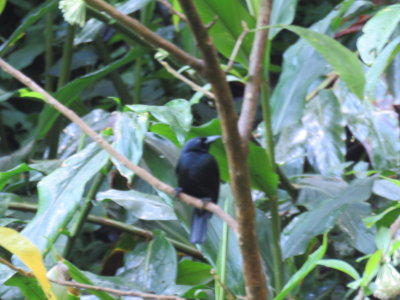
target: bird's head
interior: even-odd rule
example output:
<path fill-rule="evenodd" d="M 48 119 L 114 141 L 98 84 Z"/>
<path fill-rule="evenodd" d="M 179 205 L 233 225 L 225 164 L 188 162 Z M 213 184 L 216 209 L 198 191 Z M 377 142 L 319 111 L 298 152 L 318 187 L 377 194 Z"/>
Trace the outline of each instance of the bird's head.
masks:
<path fill-rule="evenodd" d="M 209 150 L 211 143 L 215 141 L 220 138 L 222 137 L 218 135 L 213 136 L 203 137 L 198 137 L 188 140 L 181 151 L 186 152 L 195 151 L 200 152 L 206 152 Z"/>

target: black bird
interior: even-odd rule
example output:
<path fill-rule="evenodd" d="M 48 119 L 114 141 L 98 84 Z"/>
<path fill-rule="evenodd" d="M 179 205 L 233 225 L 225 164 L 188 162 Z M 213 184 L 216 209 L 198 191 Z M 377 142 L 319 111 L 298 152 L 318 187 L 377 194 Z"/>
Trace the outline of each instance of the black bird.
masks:
<path fill-rule="evenodd" d="M 208 137 L 197 137 L 190 140 L 184 145 L 176 168 L 176 172 L 178 181 L 178 192 L 181 191 L 194 197 L 200 198 L 205 202 L 211 201 L 215 203 L 218 201 L 220 180 L 218 165 L 214 157 L 208 152 L 211 144 L 221 136 L 210 136 Z M 191 226 L 190 243 L 202 244 L 205 240 L 206 236 L 208 219 L 212 217 L 212 213 L 206 210 L 195 208 L 193 213 Z"/>

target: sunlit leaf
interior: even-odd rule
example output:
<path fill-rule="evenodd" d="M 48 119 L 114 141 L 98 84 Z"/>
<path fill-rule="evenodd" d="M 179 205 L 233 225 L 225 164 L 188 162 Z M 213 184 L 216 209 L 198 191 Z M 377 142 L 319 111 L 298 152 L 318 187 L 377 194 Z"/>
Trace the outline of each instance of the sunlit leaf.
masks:
<path fill-rule="evenodd" d="M 369 64 L 373 63 L 385 45 L 389 40 L 391 35 L 398 25 L 400 21 L 400 4 L 393 4 L 395 5 L 388 6 L 382 9 L 365 24 L 362 29 L 363 33 L 357 40 L 357 47 L 360 54 L 365 63 Z"/>
<path fill-rule="evenodd" d="M 37 279 L 48 299 L 56 299 L 51 289 L 51 285 L 46 276 L 46 271 L 41 254 L 37 247 L 27 238 L 23 235 L 12 229 L 4 227 L 0 227 L 0 245 L 15 255 L 30 269 L 33 274 Z"/>
<path fill-rule="evenodd" d="M 323 259 L 318 262 L 318 265 L 323 265 L 323 266 L 331 268 L 336 269 L 345 273 L 352 277 L 355 281 L 356 280 L 360 279 L 360 276 L 356 269 L 351 265 L 345 261 L 336 259 Z"/>

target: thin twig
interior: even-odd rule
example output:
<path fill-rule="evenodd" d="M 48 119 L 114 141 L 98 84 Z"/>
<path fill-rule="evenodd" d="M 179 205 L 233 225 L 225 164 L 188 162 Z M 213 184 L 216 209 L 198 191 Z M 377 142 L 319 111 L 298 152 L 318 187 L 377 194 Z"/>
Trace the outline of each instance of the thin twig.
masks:
<path fill-rule="evenodd" d="M 0 257 L 0 263 L 1 263 L 5 265 L 9 268 L 26 277 L 33 277 L 33 274 L 24 270 L 20 268 L 19 268 L 6 260 L 4 258 Z"/>
<path fill-rule="evenodd" d="M 188 85 L 195 91 L 203 93 L 206 96 L 211 99 L 215 100 L 215 97 L 213 93 L 196 84 L 196 83 L 190 80 L 178 72 L 170 66 L 167 62 L 162 60 L 158 60 L 159 63 L 164 66 L 165 69 L 171 74 L 180 80 Z"/>
<path fill-rule="evenodd" d="M 50 281 L 59 285 L 73 287 L 79 289 L 84 289 L 104 292 L 118 296 L 126 296 L 141 297 L 145 299 L 150 299 L 171 300 L 185 300 L 185 299 L 177 296 L 167 295 L 161 295 L 146 293 L 135 291 L 124 291 L 111 288 L 92 285 L 68 281 L 61 280 L 49 279 Z"/>
<path fill-rule="evenodd" d="M 116 158 L 122 165 L 135 172 L 135 174 L 147 182 L 155 188 L 168 194 L 174 196 L 176 195 L 175 189 L 160 180 L 142 168 L 134 164 L 127 158 L 114 149 L 105 139 L 90 127 L 73 111 L 59 102 L 31 79 L 18 70 L 14 68 L 2 59 L 0 57 L 0 66 L 4 71 L 17 79 L 22 83 L 34 91 L 39 93 L 44 96 L 45 101 L 74 123 L 86 134 L 90 137 L 112 156 Z M 219 206 L 211 202 L 207 202 L 206 204 L 201 200 L 183 193 L 180 193 L 178 198 L 184 202 L 190 205 L 208 210 L 220 217 L 229 225 L 236 234 L 237 232 L 237 222 Z"/>
<path fill-rule="evenodd" d="M 170 3 L 166 0 L 158 0 L 158 2 L 165 6 L 170 12 L 171 14 L 175 14 L 176 15 L 184 21 L 187 22 L 187 19 L 185 15 L 178 11 L 174 9 Z"/>
<path fill-rule="evenodd" d="M 236 58 L 238 54 L 242 44 L 247 34 L 250 32 L 248 26 L 246 25 L 248 24 L 243 21 L 242 26 L 243 26 L 243 30 L 236 42 L 230 57 L 229 60 L 229 61 L 224 71 L 227 73 L 228 73 L 233 66 Z"/>
<path fill-rule="evenodd" d="M 330 85 L 338 78 L 338 74 L 334 72 L 332 72 L 328 74 L 326 79 L 319 85 L 307 95 L 305 100 L 308 101 L 309 101 L 317 95 L 320 91 L 324 89 Z"/>
<path fill-rule="evenodd" d="M 261 81 L 263 76 L 263 69 L 265 52 L 267 46 L 269 29 L 265 26 L 269 25 L 271 10 L 271 0 L 263 0 L 261 4 L 259 15 L 257 22 L 257 28 L 266 27 L 263 29 L 256 31 L 250 56 L 249 69 L 248 75 L 249 79 L 245 87 L 243 103 L 238 125 L 242 143 L 242 146 L 247 153 L 248 143 L 250 139 L 256 113 Z"/>

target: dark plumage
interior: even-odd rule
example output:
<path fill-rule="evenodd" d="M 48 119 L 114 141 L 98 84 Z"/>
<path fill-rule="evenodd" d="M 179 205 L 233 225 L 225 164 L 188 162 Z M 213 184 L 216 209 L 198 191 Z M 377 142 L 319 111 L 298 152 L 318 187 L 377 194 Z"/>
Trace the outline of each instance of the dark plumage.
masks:
<path fill-rule="evenodd" d="M 200 198 L 204 201 L 211 201 L 215 203 L 218 201 L 220 180 L 218 166 L 214 157 L 208 153 L 211 144 L 221 136 L 211 136 L 209 137 L 199 137 L 191 139 L 184 145 L 176 168 L 176 172 L 178 180 L 178 186 L 181 191 L 194 197 Z M 195 208 L 193 212 L 191 228 L 190 241 L 192 243 L 200 244 L 204 242 L 206 237 L 208 219 L 212 216 L 211 212 L 201 209 Z"/>

